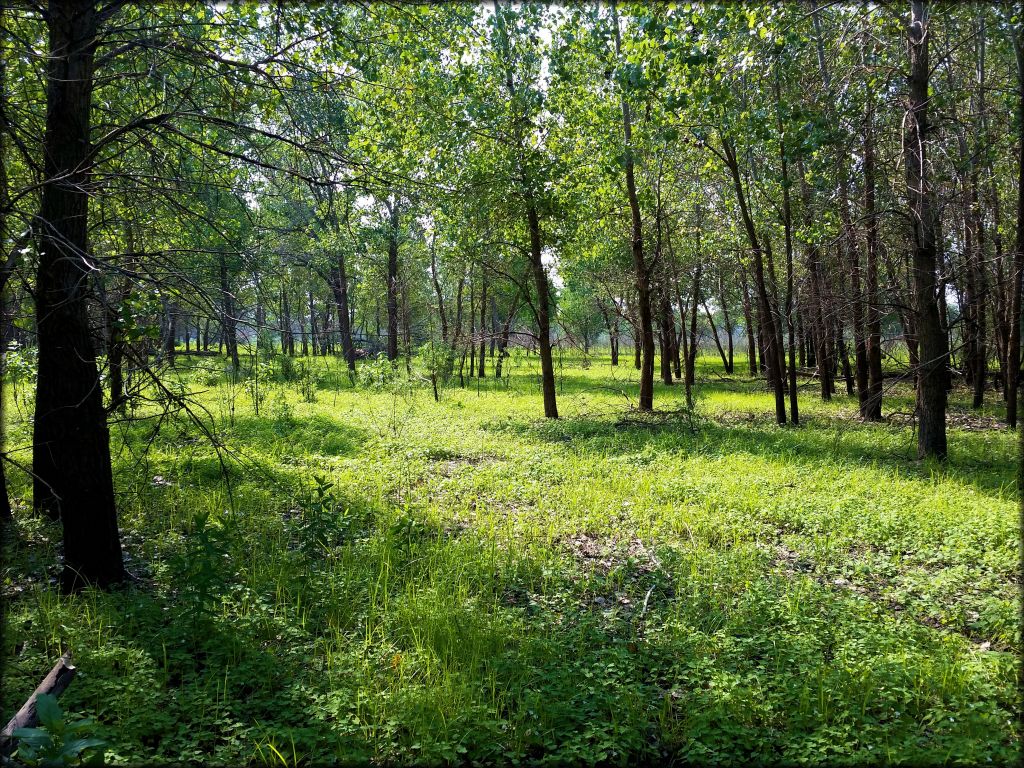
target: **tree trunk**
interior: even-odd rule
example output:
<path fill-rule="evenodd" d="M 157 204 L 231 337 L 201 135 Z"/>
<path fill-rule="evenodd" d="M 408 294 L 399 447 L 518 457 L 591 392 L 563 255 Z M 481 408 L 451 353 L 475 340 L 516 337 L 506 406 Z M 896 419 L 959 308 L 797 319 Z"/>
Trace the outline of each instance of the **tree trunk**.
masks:
<path fill-rule="evenodd" d="M 785 382 L 780 366 L 781 354 L 776 345 L 780 336 L 768 292 L 762 255 L 762 248 L 748 208 L 735 151 L 730 141 L 723 136 L 722 143 L 725 159 L 732 176 L 734 188 L 740 208 L 742 220 L 753 255 L 755 283 L 759 304 L 760 322 L 765 340 L 768 378 L 773 389 L 775 397 L 776 419 L 779 424 L 785 424 L 787 420 Z"/>
<path fill-rule="evenodd" d="M 867 268 L 866 272 L 867 334 L 868 396 L 863 418 L 869 421 L 876 422 L 881 420 L 881 409 L 883 394 L 883 380 L 881 346 L 881 316 L 878 293 L 878 252 L 880 247 L 875 199 L 875 166 L 872 101 L 869 96 L 864 133 L 864 158 L 863 162 L 864 184 L 864 212 L 866 223 Z"/>
<path fill-rule="evenodd" d="M 443 292 L 438 274 L 438 270 L 436 256 L 436 234 L 431 240 L 430 250 L 431 262 L 431 277 L 437 301 L 438 312 L 441 328 L 442 343 L 447 345 L 449 341 L 449 331 L 447 314 L 445 306 Z"/>
<path fill-rule="evenodd" d="M 821 264 L 821 253 L 817 242 L 809 242 L 806 248 L 806 266 L 809 276 L 809 293 L 808 300 L 811 306 L 810 329 L 817 374 L 819 379 L 822 401 L 829 401 L 834 390 L 833 381 L 833 373 L 834 361 L 830 355 L 829 334 L 827 316 L 825 309 L 825 280 Z M 806 174 L 801 163 L 799 170 L 805 225 L 813 225 L 813 215 L 811 203 L 811 191 L 806 178 Z"/>
<path fill-rule="evenodd" d="M 740 275 L 742 283 L 742 302 L 747 340 L 749 374 L 751 378 L 756 378 L 758 374 L 758 347 L 754 325 L 748 281 L 746 277 L 746 270 L 740 265 Z"/>
<path fill-rule="evenodd" d="M 794 271 L 791 198 L 788 160 L 785 141 L 786 137 L 781 115 L 781 80 L 777 69 L 775 84 L 775 90 L 778 119 L 782 197 L 782 204 L 786 257 L 786 273 L 785 316 L 788 334 L 788 390 L 790 405 L 790 418 L 793 424 L 799 424 L 798 393 L 797 382 L 795 340 Z"/>
<path fill-rule="evenodd" d="M 319 333 L 316 310 L 312 291 L 308 289 L 307 293 L 308 307 L 310 322 L 310 335 L 311 353 L 314 357 L 318 354 L 319 338 Z"/>
<path fill-rule="evenodd" d="M 689 308 L 689 339 L 683 374 L 688 393 L 695 382 L 695 362 L 699 349 L 697 334 L 697 324 L 698 306 L 701 302 L 700 283 L 703 263 L 698 262 L 693 277 L 693 292 Z M 688 405 L 692 405 L 688 396 Z"/>
<path fill-rule="evenodd" d="M 3 387 L 4 379 L 3 356 L 6 349 L 6 340 L 0 337 L 0 527 L 13 520 L 6 479 L 4 450 L 6 445 L 6 423 L 3 417 L 4 407 L 3 409 L 4 397 Z M 5 270 L 0 273 L 0 309 L 2 309 L 4 292 L 10 272 Z M 0 226 L 0 239 L 3 235 L 3 228 Z M 0 166 L 3 162 L 2 154 L 0 155 Z M 2 145 L 0 145 L 0 152 L 2 152 Z M 0 69 L 4 65 L 0 63 Z M 0 82 L 0 88 L 4 84 Z"/>
<path fill-rule="evenodd" d="M 230 288 L 227 263 L 225 254 L 219 253 L 220 289 L 221 293 L 222 311 L 221 323 L 223 340 L 232 363 L 234 377 L 238 377 L 240 370 L 240 362 L 237 344 L 234 296 Z"/>
<path fill-rule="evenodd" d="M 1007 349 L 1006 405 L 1007 409 L 1006 418 L 1009 428 L 1016 428 L 1019 405 L 1019 387 L 1022 292 L 1022 282 L 1024 278 L 1024 27 L 1019 25 L 1013 39 L 1018 78 L 1018 107 L 1017 111 L 1018 141 L 1018 191 L 1016 233 L 1012 263 L 1009 278 L 1011 284 L 1008 321 L 1009 331 Z"/>
<path fill-rule="evenodd" d="M 718 278 L 719 298 L 720 306 L 723 317 L 723 321 L 726 333 L 728 354 L 725 366 L 725 371 L 727 375 L 732 375 L 734 367 L 734 344 L 733 340 L 734 324 L 730 318 L 727 301 L 725 295 L 724 281 L 720 272 Z"/>
<path fill-rule="evenodd" d="M 498 352 L 495 365 L 495 378 L 500 379 L 502 375 L 503 365 L 503 361 L 508 355 L 507 351 L 512 325 L 519 307 L 519 298 L 521 294 L 518 291 L 510 307 L 508 316 L 502 328 L 498 342 Z"/>
<path fill-rule="evenodd" d="M 95 265 L 88 253 L 88 227 L 90 120 L 97 24 L 95 4 L 81 0 L 51 0 L 46 20 L 49 34 L 46 93 L 47 109 L 44 142 L 44 184 L 41 195 L 36 307 L 38 370 L 33 443 L 34 506 L 63 521 L 64 563 L 60 586 L 67 592 L 89 584 L 106 587 L 126 580 L 117 521 L 108 433 L 101 386 L 86 309 L 88 277 Z"/>
<path fill-rule="evenodd" d="M 470 379 L 475 378 L 475 373 L 476 357 L 475 353 L 476 333 L 476 307 L 474 283 L 471 275 L 469 287 L 470 287 L 469 306 L 469 332 L 466 346 L 467 349 L 465 353 L 469 359 L 469 371 L 468 375 Z"/>
<path fill-rule="evenodd" d="M 929 456 L 944 459 L 947 453 L 946 420 L 949 351 L 939 314 L 936 292 L 936 259 L 935 220 L 930 191 L 927 183 L 926 148 L 929 128 L 927 118 L 929 65 L 928 61 L 927 0 L 912 0 L 908 32 L 910 67 L 909 90 L 909 110 L 904 144 L 909 203 L 914 238 L 913 263 L 913 278 L 915 321 L 919 354 L 917 400 L 919 422 L 918 437 L 918 453 L 921 458 Z"/>
<path fill-rule="evenodd" d="M 659 292 L 660 304 L 660 316 L 659 320 L 661 341 L 660 370 L 663 383 L 667 385 L 673 385 L 672 370 L 672 360 L 675 337 L 675 321 L 668 295 L 667 286 L 663 286 Z"/>
<path fill-rule="evenodd" d="M 859 417 L 866 419 L 868 407 L 868 376 L 867 345 L 864 318 L 861 257 L 854 233 L 850 207 L 848 185 L 844 177 L 840 185 L 839 197 L 842 228 L 842 249 L 846 251 L 849 274 L 849 304 L 854 343 L 854 368 L 853 375 L 858 402 Z"/>
<path fill-rule="evenodd" d="M 545 418 L 558 418 L 553 361 L 550 339 L 550 304 L 548 278 L 542 259 L 542 243 L 539 219 L 531 190 L 527 190 L 526 198 L 528 226 L 530 237 L 530 250 L 531 264 L 537 296 L 536 315 L 538 330 L 538 339 L 542 373 L 542 384 Z"/>
<path fill-rule="evenodd" d="M 387 360 L 394 362 L 398 357 L 398 336 L 399 332 L 398 303 L 398 248 L 399 226 L 399 206 L 397 201 L 387 203 L 389 216 L 388 225 L 387 293 L 386 301 L 388 337 L 387 346 Z"/>
<path fill-rule="evenodd" d="M 348 281 L 344 254 L 339 251 L 337 255 L 335 265 L 331 272 L 331 289 L 335 299 L 336 311 L 343 355 L 349 372 L 354 374 L 356 369 L 356 354 L 351 332 Z"/>
<path fill-rule="evenodd" d="M 486 378 L 485 366 L 487 334 L 485 330 L 488 324 L 487 319 L 488 302 L 487 297 L 487 285 L 486 274 L 482 266 L 481 269 L 481 288 L 480 311 L 480 331 L 479 358 L 477 374 L 479 378 Z"/>
<path fill-rule="evenodd" d="M 649 411 L 653 409 L 654 345 L 649 266 L 645 259 L 641 217 L 635 181 L 630 107 L 624 94 L 620 98 L 624 134 L 625 164 L 625 181 L 631 216 L 631 248 L 638 298 L 638 316 L 641 357 L 638 403 L 639 411 Z M 612 11 L 616 57 L 621 56 L 621 42 L 616 9 L 613 2 Z"/>
<path fill-rule="evenodd" d="M 177 327 L 177 314 L 175 306 L 169 302 L 166 306 L 166 323 L 165 352 L 167 361 L 171 366 L 175 365 Z"/>

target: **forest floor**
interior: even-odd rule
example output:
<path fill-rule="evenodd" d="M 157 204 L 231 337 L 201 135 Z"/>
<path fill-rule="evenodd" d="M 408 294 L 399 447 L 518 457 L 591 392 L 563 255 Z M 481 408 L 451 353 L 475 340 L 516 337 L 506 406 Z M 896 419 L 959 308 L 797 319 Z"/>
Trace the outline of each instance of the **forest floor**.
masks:
<path fill-rule="evenodd" d="M 884 424 L 861 424 L 853 397 L 821 403 L 813 381 L 801 391 L 802 426 L 778 428 L 763 383 L 724 374 L 715 360 L 701 359 L 694 411 L 685 410 L 683 386 L 656 387 L 654 416 L 635 413 L 636 374 L 627 355 L 616 369 L 603 357 L 560 361 L 558 421 L 543 420 L 535 358 L 514 356 L 508 378 L 442 390 L 437 404 L 428 381 L 387 380 L 387 367 L 368 363 L 355 389 L 333 359 L 260 362 L 260 384 L 227 382 L 220 359 L 181 358 L 177 376 L 208 412 L 224 457 L 182 411 L 157 420 L 158 403 L 138 408 L 145 419 L 111 426 L 126 559 L 138 582 L 122 592 L 58 596 L 59 528 L 30 515 L 25 477 L 15 475 L 16 530 L 5 551 L 4 717 L 15 709 L 64 650 L 71 648 L 79 673 L 60 701 L 70 716 L 92 716 L 110 762 L 299 763 L 590 763 L 642 758 L 715 763 L 1009 763 L 1018 760 L 1019 542 L 1018 438 L 996 425 L 998 394 L 980 417 L 966 409 L 966 392 L 953 394 L 948 464 L 916 461 L 911 390 L 903 384 L 886 393 Z M 8 403 L 8 445 L 29 444 L 25 386 Z M 222 478 L 222 457 L 229 469 L 230 493 Z"/>

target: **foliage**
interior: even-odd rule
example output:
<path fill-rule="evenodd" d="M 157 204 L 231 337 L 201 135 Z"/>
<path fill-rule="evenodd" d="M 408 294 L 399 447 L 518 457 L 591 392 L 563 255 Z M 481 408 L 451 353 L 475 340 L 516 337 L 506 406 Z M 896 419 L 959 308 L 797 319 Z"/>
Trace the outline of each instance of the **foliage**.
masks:
<path fill-rule="evenodd" d="M 68 708 L 92 714 L 109 762 L 302 763 L 600 763 L 638 760 L 713 763 L 1010 763 L 1017 759 L 1017 538 L 1016 442 L 999 430 L 954 428 L 948 465 L 916 462 L 910 424 L 858 422 L 854 398 L 810 404 L 802 428 L 780 430 L 770 423 L 771 398 L 755 380 L 724 376 L 717 356 L 698 359 L 699 418 L 686 422 L 682 388 L 657 385 L 663 415 L 637 420 L 622 395 L 634 387 L 634 369 L 611 368 L 606 349 L 597 347 L 586 370 L 579 355 L 566 354 L 559 421 L 537 420 L 536 355 L 519 358 L 507 381 L 481 380 L 470 389 L 453 388 L 436 404 L 429 381 L 399 373 L 401 432 L 377 428 L 394 406 L 391 387 L 347 385 L 307 403 L 300 382 L 272 384 L 273 398 L 286 398 L 295 420 L 283 433 L 246 399 L 216 426 L 240 461 L 231 467 L 232 507 L 214 454 L 188 426 L 157 435 L 147 454 L 148 478 L 140 478 L 134 456 L 151 436 L 141 422 L 115 434 L 125 545 L 139 584 L 127 590 L 59 597 L 47 584 L 55 531 L 26 511 L 18 511 L 5 571 L 7 691 L 31 691 L 38 670 L 65 646 L 74 647 L 79 674 L 64 696 Z M 908 411 L 914 393 L 904 385 L 890 392 L 894 409 Z M 30 434 L 12 409 L 7 433 L 15 446 Z M 180 376 L 208 376 L 200 360 L 182 360 Z M 11 477 L 16 497 L 28 490 L 21 475 Z M 324 364 L 344 378 L 344 363 L 330 357 Z M 954 411 L 968 417 L 960 389 Z"/>
<path fill-rule="evenodd" d="M 103 749 L 107 743 L 102 739 L 85 736 L 94 727 L 94 720 L 87 718 L 68 723 L 55 697 L 50 694 L 39 694 L 34 701 L 41 727 L 15 729 L 12 735 L 19 740 L 15 757 L 24 765 L 43 768 L 58 768 L 71 765 L 103 765 Z"/>

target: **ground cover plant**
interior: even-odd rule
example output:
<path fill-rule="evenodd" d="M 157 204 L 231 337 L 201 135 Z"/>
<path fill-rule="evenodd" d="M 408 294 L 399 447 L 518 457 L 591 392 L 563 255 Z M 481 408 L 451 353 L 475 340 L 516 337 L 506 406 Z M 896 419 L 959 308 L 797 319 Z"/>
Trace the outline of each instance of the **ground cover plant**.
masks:
<path fill-rule="evenodd" d="M 260 0 L 20 0 L 0 3 L 0 515 L 5 705 L 27 704 L 0 734 L 0 760 L 42 766 L 96 763 L 430 764 L 799 763 L 987 764 L 1018 761 L 1021 547 L 1018 429 L 1024 322 L 1024 6 L 1017 2 L 685 2 L 273 3 Z"/>
<path fill-rule="evenodd" d="M 658 387 L 661 409 L 648 415 L 631 407 L 636 370 L 610 367 L 606 355 L 564 355 L 558 379 L 562 419 L 540 419 L 537 358 L 515 352 L 503 377 L 444 391 L 438 403 L 423 371 L 356 385 L 330 375 L 340 362 L 312 360 L 326 382 L 311 393 L 282 375 L 281 357 L 269 359 L 259 417 L 251 394 L 236 396 L 219 360 L 189 360 L 174 373 L 213 415 L 231 481 L 225 486 L 216 449 L 182 413 L 169 417 L 157 435 L 142 417 L 115 427 L 112 435 L 126 562 L 138 580 L 124 590 L 57 594 L 59 532 L 17 501 L 15 533 L 5 550 L 5 690 L 12 701 L 29 693 L 52 660 L 70 648 L 80 672 L 60 703 L 70 713 L 91 717 L 109 762 L 322 763 L 610 763 L 641 758 L 701 762 L 1005 764 L 1018 759 L 1018 649 L 1017 438 L 953 401 L 952 457 L 946 464 L 917 460 L 911 424 L 858 422 L 854 397 L 809 405 L 802 426 L 780 429 L 771 422 L 771 395 L 759 381 L 721 374 L 720 361 L 701 357 L 695 406 L 687 410 L 682 387 Z M 16 406 L 8 409 L 8 439 L 16 444 L 29 425 Z M 12 477 L 15 500 L 29 493 L 24 478 Z M 895 386 L 894 403 L 913 393 Z"/>

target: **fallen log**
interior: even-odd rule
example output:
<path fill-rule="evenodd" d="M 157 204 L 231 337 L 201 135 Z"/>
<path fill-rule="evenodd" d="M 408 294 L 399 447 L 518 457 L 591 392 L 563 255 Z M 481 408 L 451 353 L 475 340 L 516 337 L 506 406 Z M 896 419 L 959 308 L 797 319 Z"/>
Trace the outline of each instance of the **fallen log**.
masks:
<path fill-rule="evenodd" d="M 46 676 L 28 699 L 0 733 L 0 754 L 7 755 L 14 751 L 18 741 L 13 737 L 13 732 L 20 728 L 31 728 L 38 726 L 38 715 L 36 711 L 36 698 L 42 694 L 49 694 L 57 697 L 67 688 L 76 672 L 76 668 L 72 665 L 70 652 L 66 652 Z"/>

